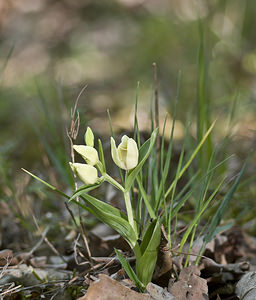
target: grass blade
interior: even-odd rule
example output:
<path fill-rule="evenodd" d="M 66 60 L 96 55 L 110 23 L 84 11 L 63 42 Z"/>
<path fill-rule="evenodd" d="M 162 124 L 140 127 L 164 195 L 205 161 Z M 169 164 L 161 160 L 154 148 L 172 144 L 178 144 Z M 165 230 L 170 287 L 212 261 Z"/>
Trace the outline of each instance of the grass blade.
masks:
<path fill-rule="evenodd" d="M 180 246 L 179 251 L 181 252 L 186 241 L 187 241 L 188 237 L 190 234 L 192 230 L 199 220 L 201 216 L 212 200 L 215 196 L 219 190 L 224 181 L 224 179 L 223 179 L 216 188 L 204 204 L 201 209 L 196 215 L 190 224 L 185 233 L 180 243 Z"/>
<path fill-rule="evenodd" d="M 155 219 L 156 217 L 156 215 L 149 201 L 148 196 L 145 190 L 141 181 L 141 179 L 138 175 L 136 179 L 138 184 L 139 190 L 141 194 L 147 208 L 149 214 L 152 219 Z"/>
<path fill-rule="evenodd" d="M 210 127 L 206 133 L 203 138 L 194 151 L 185 165 L 182 169 L 179 175 L 178 179 L 180 179 L 184 173 L 190 165 L 193 160 L 204 143 L 211 132 L 215 124 L 215 121 Z M 167 197 L 170 193 L 172 190 L 174 186 L 175 183 L 174 180 L 168 189 L 165 194 L 165 197 Z"/>
<path fill-rule="evenodd" d="M 231 199 L 233 196 L 244 173 L 247 163 L 247 159 L 241 170 L 239 175 L 235 181 L 233 185 L 227 193 L 224 198 L 221 204 L 215 214 L 210 224 L 208 233 L 207 234 L 205 237 L 205 241 L 207 242 L 211 241 L 215 234 L 215 231 L 220 222 L 223 217 L 223 216 L 226 211 Z"/>

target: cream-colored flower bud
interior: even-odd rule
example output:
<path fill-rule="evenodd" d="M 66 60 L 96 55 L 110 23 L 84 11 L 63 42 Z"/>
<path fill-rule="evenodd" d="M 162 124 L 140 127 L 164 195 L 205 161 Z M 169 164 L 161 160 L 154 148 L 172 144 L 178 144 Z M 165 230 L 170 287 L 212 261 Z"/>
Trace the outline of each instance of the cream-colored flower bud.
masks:
<path fill-rule="evenodd" d="M 94 148 L 90 146 L 80 145 L 74 145 L 73 147 L 75 151 L 81 155 L 88 164 L 93 166 L 98 163 L 99 159 L 97 150 Z"/>
<path fill-rule="evenodd" d="M 91 165 L 87 164 L 75 163 L 71 163 L 71 162 L 69 163 L 72 170 L 85 184 L 93 184 L 97 182 L 98 176 L 97 169 Z"/>
<path fill-rule="evenodd" d="M 129 170 L 134 168 L 137 167 L 139 154 L 137 144 L 134 139 L 128 137 L 128 136 L 124 135 L 122 138 L 121 142 L 117 148 L 116 145 L 115 141 L 111 136 L 111 153 L 113 160 L 114 161 L 116 165 L 125 170 Z"/>
<path fill-rule="evenodd" d="M 87 127 L 87 129 L 85 135 L 85 142 L 87 146 L 95 147 L 94 146 L 94 135 L 90 127 Z"/>

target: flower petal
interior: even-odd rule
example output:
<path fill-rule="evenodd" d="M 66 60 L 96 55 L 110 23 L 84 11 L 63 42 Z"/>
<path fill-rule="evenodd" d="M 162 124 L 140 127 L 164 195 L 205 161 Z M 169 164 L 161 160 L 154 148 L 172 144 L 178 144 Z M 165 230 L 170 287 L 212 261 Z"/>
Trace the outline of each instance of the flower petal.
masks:
<path fill-rule="evenodd" d="M 126 164 L 127 170 L 128 170 L 132 169 L 136 167 L 138 163 L 139 152 L 138 151 L 137 144 L 134 139 L 130 138 L 129 137 L 127 144 L 127 149 Z"/>
<path fill-rule="evenodd" d="M 120 160 L 120 158 L 118 150 L 116 146 L 115 140 L 114 140 L 112 136 L 111 139 L 111 152 L 112 158 L 115 164 L 121 168 L 124 169 L 125 167 L 124 163 Z"/>

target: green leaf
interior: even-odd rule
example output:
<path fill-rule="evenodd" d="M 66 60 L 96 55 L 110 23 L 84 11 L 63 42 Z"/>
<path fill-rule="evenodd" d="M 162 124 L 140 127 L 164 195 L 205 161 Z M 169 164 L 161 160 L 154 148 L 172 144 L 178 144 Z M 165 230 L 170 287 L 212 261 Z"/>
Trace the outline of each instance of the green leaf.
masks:
<path fill-rule="evenodd" d="M 43 180 L 30 172 L 23 168 L 20 168 L 29 175 L 31 176 L 45 185 L 49 188 L 56 192 L 62 196 L 66 198 L 69 198 L 69 196 L 59 190 L 55 187 Z"/>
<path fill-rule="evenodd" d="M 179 173 L 178 178 L 179 180 L 190 165 L 197 154 L 198 152 L 201 148 L 205 142 L 207 138 L 211 132 L 215 124 L 215 122 L 213 122 L 213 123 L 205 134 L 204 136 L 196 148 L 191 155 L 189 159 L 180 172 Z M 174 180 L 168 189 L 165 194 L 165 197 L 167 197 L 170 193 L 174 187 L 175 183 L 175 181 Z"/>
<path fill-rule="evenodd" d="M 186 241 L 187 241 L 188 237 L 195 226 L 197 226 L 198 220 L 199 222 L 201 216 L 208 206 L 219 190 L 224 181 L 224 178 L 215 189 L 207 200 L 206 200 L 204 204 L 197 213 L 194 218 L 191 222 L 189 226 L 186 230 L 184 234 L 180 243 L 180 246 L 179 251 L 181 252 Z"/>
<path fill-rule="evenodd" d="M 175 99 L 174 110 L 172 118 L 173 118 L 171 132 L 169 139 L 165 162 L 164 159 L 164 153 L 165 155 L 164 147 L 164 143 L 165 137 L 164 139 L 165 133 L 165 128 L 164 128 L 162 136 L 161 155 L 161 179 L 158 190 L 157 191 L 156 199 L 157 207 L 162 204 L 160 203 L 165 201 L 164 191 L 167 177 L 171 166 L 170 166 L 172 154 L 173 138 L 175 126 L 177 110 L 177 106 L 179 97 L 181 78 L 181 72 L 180 70 L 178 74 L 177 85 L 176 97 Z"/>
<path fill-rule="evenodd" d="M 161 238 L 161 233 L 160 224 L 158 220 L 159 219 L 155 219 L 149 226 L 143 238 L 143 240 L 140 247 L 140 252 L 141 256 L 137 256 L 136 259 L 137 259 L 136 264 L 136 272 L 140 280 L 145 286 L 151 281 L 158 255 L 158 250 Z"/>
<path fill-rule="evenodd" d="M 128 176 L 125 184 L 125 188 L 127 191 L 130 190 L 131 187 L 136 177 L 142 168 L 152 149 L 156 139 L 158 132 L 158 128 L 157 127 L 152 133 L 150 138 L 140 147 L 139 152 L 139 162 L 137 166 L 132 170 L 128 173 Z"/>
<path fill-rule="evenodd" d="M 146 192 L 141 181 L 141 178 L 138 176 L 136 179 L 138 184 L 139 190 L 141 194 L 147 208 L 149 214 L 152 219 L 155 219 L 156 217 L 156 215 L 150 203 L 149 198 L 149 197 Z"/>
<path fill-rule="evenodd" d="M 227 193 L 224 198 L 221 204 L 215 214 L 209 226 L 209 230 L 207 234 L 204 239 L 207 242 L 211 241 L 214 236 L 216 232 L 216 229 L 220 222 L 223 217 L 223 216 L 226 211 L 231 199 L 232 199 L 233 196 L 242 177 L 245 170 L 247 164 L 247 160 L 246 160 L 240 173 L 233 185 Z"/>
<path fill-rule="evenodd" d="M 103 147 L 100 139 L 98 139 L 99 151 L 100 156 L 100 160 L 102 164 L 102 170 L 104 174 L 106 172 L 106 168 L 104 156 Z"/>
<path fill-rule="evenodd" d="M 138 112 L 138 99 L 139 87 L 140 83 L 139 82 L 137 83 L 136 96 L 135 106 L 134 119 L 134 134 L 133 138 L 137 143 L 137 144 L 139 148 L 141 143 L 140 140 L 140 133 L 138 123 L 137 110 Z"/>
<path fill-rule="evenodd" d="M 145 285 L 140 281 L 138 277 L 133 270 L 129 263 L 117 249 L 115 249 L 116 254 L 122 265 L 125 271 L 129 277 L 139 289 L 142 292 L 146 291 L 145 290 Z"/>
<path fill-rule="evenodd" d="M 84 193 L 88 193 L 88 192 L 97 188 L 101 185 L 102 181 L 94 184 L 89 185 L 85 184 L 83 185 L 73 193 L 74 194 L 70 197 L 68 202 L 69 202 L 78 197 Z"/>
<path fill-rule="evenodd" d="M 103 202 L 92 196 L 85 193 L 79 196 L 83 199 L 86 204 L 84 208 L 101 221 L 109 226 L 119 233 L 124 239 L 128 242 L 132 249 L 135 247 L 137 239 L 136 234 L 131 226 L 128 221 L 127 217 L 118 209 L 108 204 Z M 72 200 L 73 202 L 78 204 L 79 202 Z"/>

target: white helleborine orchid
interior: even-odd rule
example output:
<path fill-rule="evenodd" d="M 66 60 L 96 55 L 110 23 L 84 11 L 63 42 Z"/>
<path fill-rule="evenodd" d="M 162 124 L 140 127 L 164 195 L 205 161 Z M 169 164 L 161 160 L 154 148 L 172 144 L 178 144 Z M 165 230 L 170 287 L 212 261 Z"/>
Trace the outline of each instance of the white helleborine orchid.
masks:
<path fill-rule="evenodd" d="M 87 164 L 75 163 L 71 163 L 71 162 L 69 163 L 72 170 L 85 184 L 93 184 L 97 182 L 98 176 L 97 169 L 91 165 Z"/>
<path fill-rule="evenodd" d="M 139 154 L 137 144 L 134 139 L 128 137 L 128 136 L 124 135 L 122 138 L 121 142 L 117 148 L 116 145 L 115 141 L 111 136 L 111 153 L 113 160 L 114 161 L 116 165 L 125 170 L 129 170 L 134 168 L 137 167 Z"/>
<path fill-rule="evenodd" d="M 97 150 L 94 148 L 90 146 L 80 145 L 74 145 L 73 147 L 75 151 L 81 155 L 88 164 L 93 166 L 98 163 L 99 159 Z"/>

